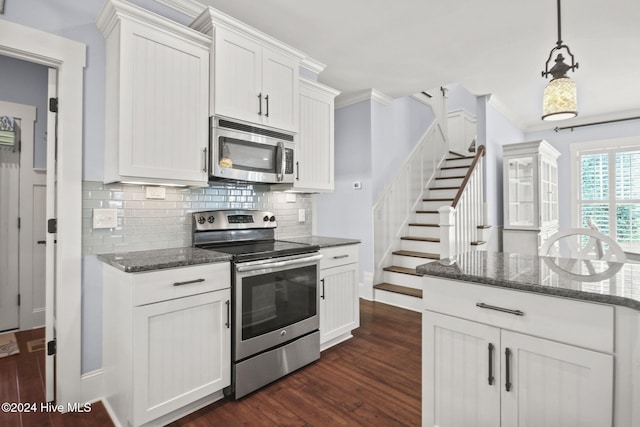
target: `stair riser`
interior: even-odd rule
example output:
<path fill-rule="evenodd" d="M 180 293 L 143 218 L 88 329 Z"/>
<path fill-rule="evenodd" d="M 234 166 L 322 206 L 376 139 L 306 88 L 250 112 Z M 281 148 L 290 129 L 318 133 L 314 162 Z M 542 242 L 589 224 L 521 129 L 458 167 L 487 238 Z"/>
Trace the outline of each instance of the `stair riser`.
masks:
<path fill-rule="evenodd" d="M 460 187 L 462 183 L 463 179 L 464 178 L 456 178 L 454 179 L 442 179 L 434 180 L 434 184 L 433 187 Z"/>
<path fill-rule="evenodd" d="M 440 219 L 440 215 L 438 214 L 416 214 L 416 221 L 414 222 L 421 223 L 426 223 L 439 224 Z"/>
<path fill-rule="evenodd" d="M 380 302 L 398 307 L 405 308 L 413 311 L 420 312 L 423 310 L 421 298 L 413 297 L 383 290 L 374 289 L 374 301 Z"/>
<path fill-rule="evenodd" d="M 404 250 L 421 252 L 432 253 L 440 253 L 440 242 L 429 242 L 406 240 L 401 240 L 401 249 Z"/>
<path fill-rule="evenodd" d="M 433 211 L 437 211 L 440 207 L 445 206 L 451 206 L 452 201 L 429 201 L 427 202 L 423 201 L 422 204 L 422 209 L 420 210 Z"/>
<path fill-rule="evenodd" d="M 449 198 L 453 199 L 456 195 L 458 191 L 458 189 L 444 189 L 432 188 L 428 190 L 428 193 L 427 198 Z"/>
<path fill-rule="evenodd" d="M 465 176 L 467 172 L 468 168 L 458 168 L 454 169 L 442 169 L 439 176 L 444 177 L 461 176 Z"/>
<path fill-rule="evenodd" d="M 403 286 L 416 289 L 422 289 L 422 277 L 413 275 L 393 272 L 388 271 L 384 271 L 383 278 L 384 282 Z"/>
<path fill-rule="evenodd" d="M 446 160 L 444 165 L 442 166 L 446 167 L 465 166 L 470 166 L 473 160 L 473 158 L 468 158 L 470 159 L 464 159 Z"/>
<path fill-rule="evenodd" d="M 393 255 L 393 265 L 397 266 L 410 268 L 414 268 L 420 265 L 426 264 L 435 261 L 430 259 L 415 257 L 398 255 Z"/>
<path fill-rule="evenodd" d="M 440 238 L 440 227 L 433 227 L 413 226 L 409 226 L 409 231 L 408 236 L 418 237 Z"/>

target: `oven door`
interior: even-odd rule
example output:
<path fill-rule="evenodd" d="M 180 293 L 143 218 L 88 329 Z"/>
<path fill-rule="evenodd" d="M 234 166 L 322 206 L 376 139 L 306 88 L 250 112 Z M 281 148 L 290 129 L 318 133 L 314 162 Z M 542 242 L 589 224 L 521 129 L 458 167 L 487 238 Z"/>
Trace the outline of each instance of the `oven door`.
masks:
<path fill-rule="evenodd" d="M 320 254 L 305 254 L 301 255 L 235 264 L 234 305 L 234 361 L 239 361 L 253 355 L 285 343 L 319 329 L 319 304 L 318 291 Z"/>

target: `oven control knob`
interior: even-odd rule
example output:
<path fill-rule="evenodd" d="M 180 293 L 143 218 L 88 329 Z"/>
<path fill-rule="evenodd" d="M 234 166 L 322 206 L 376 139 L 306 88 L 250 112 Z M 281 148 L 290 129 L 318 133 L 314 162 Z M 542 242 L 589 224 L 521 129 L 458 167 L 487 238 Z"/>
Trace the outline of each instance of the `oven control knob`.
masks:
<path fill-rule="evenodd" d="M 265 215 L 263 218 L 264 223 L 265 222 L 268 222 L 269 220 L 269 216 Z"/>
<path fill-rule="evenodd" d="M 210 223 L 214 223 L 215 219 L 214 216 L 209 216 L 207 220 Z"/>
<path fill-rule="evenodd" d="M 270 222 L 275 222 L 276 219 L 275 216 L 271 216 L 269 219 Z"/>
<path fill-rule="evenodd" d="M 206 221 L 205 217 L 203 216 L 199 216 L 197 220 L 199 224 L 204 224 Z"/>

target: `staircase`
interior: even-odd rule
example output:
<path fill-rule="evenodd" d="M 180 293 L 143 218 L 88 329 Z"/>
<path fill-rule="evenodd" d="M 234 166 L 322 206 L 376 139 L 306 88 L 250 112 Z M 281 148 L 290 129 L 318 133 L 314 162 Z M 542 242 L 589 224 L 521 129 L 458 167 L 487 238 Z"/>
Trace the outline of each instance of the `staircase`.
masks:
<path fill-rule="evenodd" d="M 418 311 L 422 311 L 422 277 L 416 273 L 416 266 L 469 250 L 483 249 L 487 242 L 483 239 L 487 229 L 483 223 L 482 182 L 480 157 L 484 155 L 484 146 L 474 157 L 449 152 L 424 193 L 410 221 L 404 229 L 406 233 L 399 238 L 399 249 L 391 251 L 390 264 L 382 268 L 381 281 L 373 286 L 373 300 Z M 458 227 L 443 229 L 440 224 L 447 224 L 458 221 Z M 463 232 L 462 228 L 473 228 L 473 234 Z M 470 185 L 476 189 L 468 189 Z"/>

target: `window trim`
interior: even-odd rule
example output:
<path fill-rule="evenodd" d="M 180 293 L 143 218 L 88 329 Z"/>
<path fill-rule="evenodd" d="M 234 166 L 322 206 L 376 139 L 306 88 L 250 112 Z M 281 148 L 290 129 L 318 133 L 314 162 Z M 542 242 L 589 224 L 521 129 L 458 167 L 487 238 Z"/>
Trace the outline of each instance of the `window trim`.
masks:
<path fill-rule="evenodd" d="M 640 150 L 640 136 L 629 137 L 574 143 L 570 144 L 571 203 L 571 228 L 581 228 L 580 217 L 580 212 L 578 212 L 580 188 L 579 190 L 580 181 L 578 176 L 580 155 L 590 152 L 597 153 L 607 152 L 609 154 L 621 151 Z M 615 174 L 610 174 L 609 179 L 609 197 L 607 203 L 611 206 L 613 199 L 615 202 Z M 615 216 L 615 212 L 610 209 L 609 213 L 610 219 L 610 225 L 609 232 L 611 236 L 615 236 L 617 231 L 616 227 L 611 225 L 611 216 Z M 608 158 L 610 170 L 615 170 L 615 159 L 610 156 Z M 611 167 L 612 162 L 614 167 Z"/>

